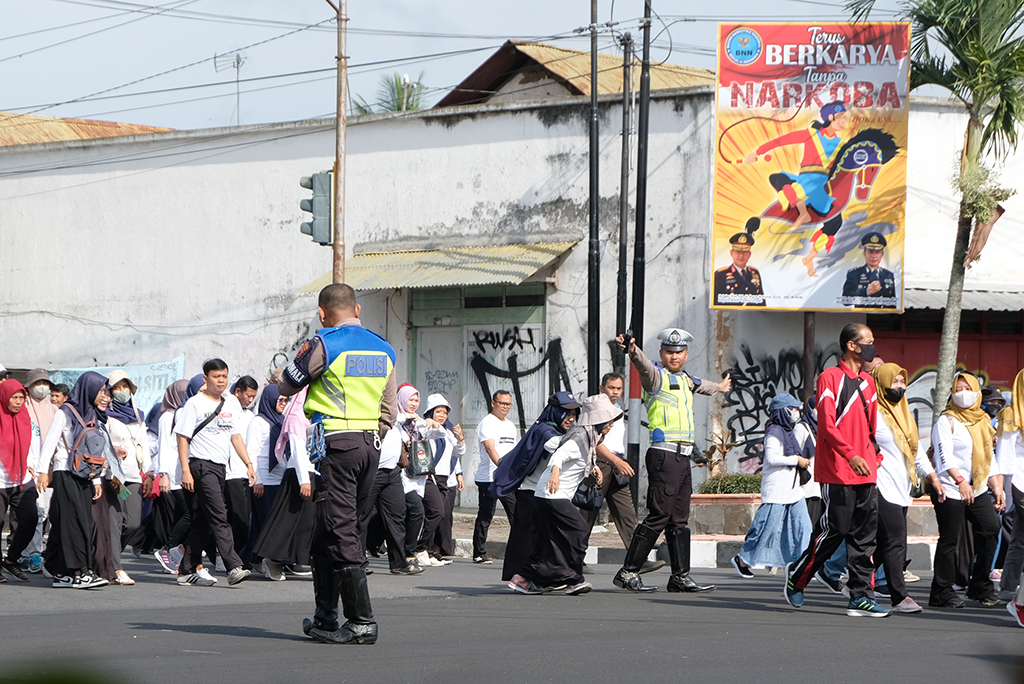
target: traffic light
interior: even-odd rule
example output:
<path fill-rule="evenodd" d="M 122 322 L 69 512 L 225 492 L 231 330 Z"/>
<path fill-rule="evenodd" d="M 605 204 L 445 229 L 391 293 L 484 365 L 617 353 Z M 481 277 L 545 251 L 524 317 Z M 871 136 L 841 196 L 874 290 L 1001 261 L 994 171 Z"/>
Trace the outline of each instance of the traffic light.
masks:
<path fill-rule="evenodd" d="M 300 208 L 304 211 L 312 214 L 312 221 L 302 223 L 300 229 L 303 234 L 310 235 L 313 241 L 323 245 L 332 245 L 331 193 L 331 176 L 329 172 L 321 172 L 300 179 L 300 187 L 312 190 L 312 198 L 300 200 Z"/>

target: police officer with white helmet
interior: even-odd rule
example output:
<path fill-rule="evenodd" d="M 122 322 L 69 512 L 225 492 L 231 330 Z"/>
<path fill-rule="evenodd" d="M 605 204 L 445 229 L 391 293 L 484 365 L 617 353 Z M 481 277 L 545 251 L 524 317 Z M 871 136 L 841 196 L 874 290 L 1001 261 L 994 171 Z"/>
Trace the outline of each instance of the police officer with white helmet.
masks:
<path fill-rule="evenodd" d="M 663 530 L 665 534 L 672 572 L 666 589 L 671 592 L 704 592 L 713 590 L 715 585 L 698 585 L 690 576 L 690 532 L 688 525 L 692 487 L 690 459 L 702 456 L 695 448 L 695 426 L 692 400 L 695 394 L 709 396 L 730 391 L 731 381 L 728 375 L 719 383 L 694 377 L 682 369 L 688 357 L 688 344 L 694 339 L 691 334 L 679 328 L 668 328 L 659 333 L 660 363 L 651 362 L 633 340 L 621 335 L 616 338 L 620 347 L 628 352 L 631 361 L 638 371 L 643 388 L 643 398 L 648 416 L 650 443 L 646 456 L 648 476 L 647 518 L 637 525 L 623 565 L 613 580 L 616 586 L 635 592 L 655 591 L 655 587 L 644 586 L 639 571 Z"/>

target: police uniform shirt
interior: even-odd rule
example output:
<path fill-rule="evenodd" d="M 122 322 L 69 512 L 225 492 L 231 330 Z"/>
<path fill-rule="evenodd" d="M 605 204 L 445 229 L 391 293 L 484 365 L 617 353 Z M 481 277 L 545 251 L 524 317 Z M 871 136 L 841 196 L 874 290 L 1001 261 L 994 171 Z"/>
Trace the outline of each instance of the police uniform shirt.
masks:
<path fill-rule="evenodd" d="M 765 306 L 764 293 L 760 275 L 756 268 L 750 266 L 741 270 L 733 264 L 715 271 L 715 305 L 756 306 Z"/>
<path fill-rule="evenodd" d="M 847 274 L 842 293 L 842 304 L 863 307 L 885 307 L 896 306 L 895 301 L 889 302 L 878 301 L 883 298 L 894 300 L 896 296 L 895 279 L 893 272 L 884 268 L 872 269 L 866 263 L 860 267 L 849 269 Z M 873 294 L 868 294 L 868 286 L 875 281 L 881 283 L 881 289 Z"/>
<path fill-rule="evenodd" d="M 292 396 L 322 374 L 327 368 L 327 353 L 319 336 L 314 336 L 303 344 L 292 363 L 285 368 L 278 386 L 282 396 Z M 397 402 L 397 383 L 393 371 L 388 378 L 382 397 L 380 422 L 382 423 L 382 435 L 389 428 L 394 426 L 398 413 Z M 361 325 L 359 319 L 342 320 L 336 327 L 348 325 Z"/>

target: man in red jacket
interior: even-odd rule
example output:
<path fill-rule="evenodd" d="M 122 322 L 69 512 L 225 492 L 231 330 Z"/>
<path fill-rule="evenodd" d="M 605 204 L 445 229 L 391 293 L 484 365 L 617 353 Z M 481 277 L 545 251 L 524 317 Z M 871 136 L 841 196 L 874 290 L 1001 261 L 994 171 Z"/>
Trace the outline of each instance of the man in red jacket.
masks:
<path fill-rule="evenodd" d="M 814 531 L 810 544 L 797 563 L 787 566 L 784 595 L 788 603 L 797 609 L 803 604 L 805 586 L 843 542 L 847 545 L 849 576 L 847 585 L 850 597 L 847 612 L 848 616 L 887 617 L 890 611 L 876 603 L 871 586 L 877 524 L 876 472 L 882 457 L 875 444 L 874 434 L 878 411 L 875 384 L 863 367 L 875 357 L 872 331 L 861 323 L 849 323 L 841 332 L 840 341 L 843 357 L 839 364 L 822 372 L 817 381 L 818 432 L 814 462 L 815 480 L 821 484 L 824 513 L 814 523 Z"/>

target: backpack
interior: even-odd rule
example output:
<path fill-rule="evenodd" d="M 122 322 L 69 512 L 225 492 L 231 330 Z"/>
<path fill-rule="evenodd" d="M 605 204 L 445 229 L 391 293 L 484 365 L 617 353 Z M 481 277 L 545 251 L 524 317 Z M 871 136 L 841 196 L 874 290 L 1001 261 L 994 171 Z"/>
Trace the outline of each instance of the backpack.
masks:
<path fill-rule="evenodd" d="M 67 404 L 83 429 L 75 441 L 73 447 L 68 446 L 67 442 L 62 433 L 62 439 L 69 453 L 69 472 L 76 477 L 87 480 L 99 477 L 106 464 L 106 459 L 104 455 L 108 441 L 106 435 L 96 427 L 94 421 L 85 422 L 73 406 Z"/>

